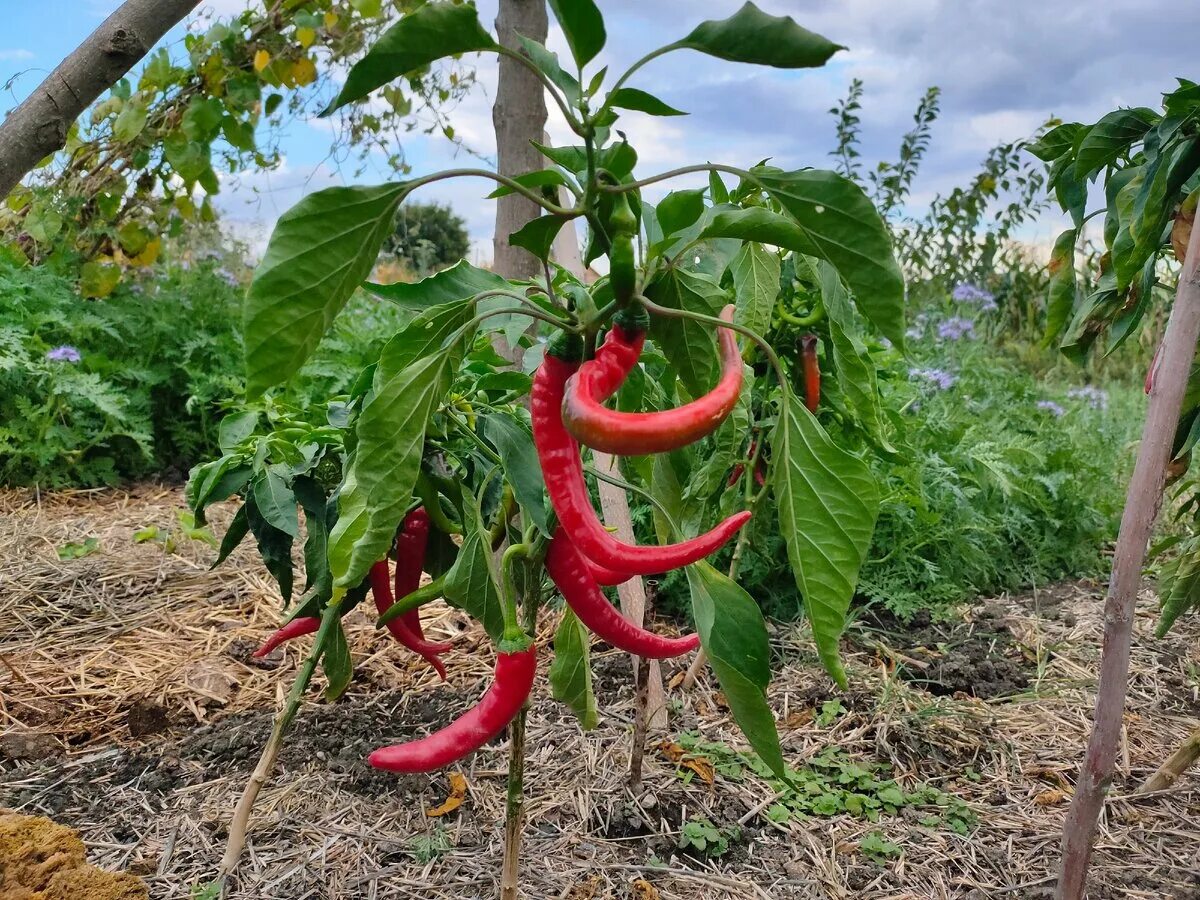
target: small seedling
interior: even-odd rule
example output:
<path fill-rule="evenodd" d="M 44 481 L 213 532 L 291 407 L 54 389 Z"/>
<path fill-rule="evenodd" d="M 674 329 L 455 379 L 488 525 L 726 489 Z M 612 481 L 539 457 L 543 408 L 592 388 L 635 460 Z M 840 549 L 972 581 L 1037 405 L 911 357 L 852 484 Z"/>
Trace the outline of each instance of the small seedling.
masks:
<path fill-rule="evenodd" d="M 740 835 L 740 830 L 735 826 L 724 828 L 718 828 L 709 819 L 702 817 L 693 817 L 684 824 L 679 839 L 679 848 L 685 850 L 692 848 L 707 858 L 718 858 L 729 851 L 729 840 L 736 840 Z"/>
<path fill-rule="evenodd" d="M 411 843 L 411 849 L 417 861 L 424 864 L 434 861 L 447 853 L 453 846 L 445 828 L 439 825 L 430 834 L 413 836 Z"/>
<path fill-rule="evenodd" d="M 81 542 L 68 542 L 57 547 L 57 554 L 60 560 L 77 559 L 90 555 L 98 549 L 100 545 L 99 539 L 95 537 L 89 537 Z"/>
<path fill-rule="evenodd" d="M 872 831 L 865 835 L 860 842 L 859 848 L 863 855 L 877 864 L 883 865 L 890 859 L 898 857 L 902 851 L 899 846 L 887 840 L 877 831 Z"/>

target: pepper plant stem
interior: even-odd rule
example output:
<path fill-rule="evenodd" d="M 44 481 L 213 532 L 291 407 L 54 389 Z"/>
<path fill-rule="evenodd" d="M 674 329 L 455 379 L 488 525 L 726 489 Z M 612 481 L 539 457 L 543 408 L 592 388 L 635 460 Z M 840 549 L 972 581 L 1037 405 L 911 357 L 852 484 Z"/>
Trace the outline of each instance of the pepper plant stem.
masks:
<path fill-rule="evenodd" d="M 1115 550 L 1111 577 L 1105 606 L 1103 640 L 1093 728 L 1064 829 L 1062 865 L 1056 895 L 1059 900 L 1082 900 L 1096 827 L 1118 747 L 1126 698 L 1134 613 L 1147 547 L 1161 503 L 1166 470 L 1200 331 L 1200 213 L 1198 209 L 1161 348 L 1160 361 L 1149 400 L 1143 434 L 1130 483 Z"/>
<path fill-rule="evenodd" d="M 324 609 L 319 630 L 309 655 L 302 664 L 291 687 L 284 708 L 276 718 L 271 735 L 236 807 L 230 826 L 226 849 L 219 867 L 219 880 L 224 892 L 224 883 L 235 867 L 244 848 L 250 815 L 259 792 L 271 774 L 285 735 L 298 711 L 305 692 L 339 618 L 340 604 L 330 603 Z"/>

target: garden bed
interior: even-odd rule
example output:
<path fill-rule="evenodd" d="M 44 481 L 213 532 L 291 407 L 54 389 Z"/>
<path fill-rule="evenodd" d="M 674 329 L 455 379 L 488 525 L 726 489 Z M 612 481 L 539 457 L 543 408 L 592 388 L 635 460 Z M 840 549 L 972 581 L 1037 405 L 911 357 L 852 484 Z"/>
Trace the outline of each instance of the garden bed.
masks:
<path fill-rule="evenodd" d="M 739 751 L 745 746 L 717 692 L 671 693 L 671 731 L 650 736 L 640 793 L 627 789 L 633 692 L 626 657 L 600 651 L 595 662 L 601 725 L 585 734 L 540 678 L 530 720 L 523 892 L 536 898 L 1042 897 L 1053 883 L 1061 825 L 1088 730 L 1104 586 L 1083 583 L 976 602 L 958 624 L 859 621 L 845 645 L 852 689 L 838 693 L 821 673 L 803 629 L 780 626 L 771 636 L 780 663 L 770 693 L 787 759 L 806 781 L 833 797 L 839 777 L 858 778 L 880 797 L 893 777 L 909 799 L 872 822 L 840 810 L 828 815 L 778 803 Z M 134 533 L 150 525 L 178 532 L 179 489 L 146 485 L 131 492 L 0 493 L 0 805 L 79 829 L 92 862 L 141 875 L 155 898 L 184 898 L 210 878 L 224 848 L 225 827 L 299 659 L 297 649 L 259 663 L 248 654 L 278 623 L 278 598 L 247 545 L 210 573 L 211 548 L 182 538 L 172 554 L 159 541 L 134 542 Z M 448 775 L 398 777 L 366 768 L 365 751 L 447 721 L 479 695 L 491 670 L 485 637 L 448 608 L 426 622 L 435 638 L 455 637 L 446 685 L 388 641 L 359 610 L 347 620 L 357 675 L 347 695 L 331 706 L 314 695 L 300 714 L 274 777 L 259 798 L 248 848 L 229 896 L 251 898 L 493 897 L 500 863 L 505 747 L 494 743 L 467 761 L 465 802 L 444 817 L 427 816 L 450 792 Z M 1186 619 L 1162 642 L 1152 639 L 1155 603 L 1147 590 L 1138 615 L 1127 731 L 1096 849 L 1092 898 L 1200 898 L 1200 774 L 1189 774 L 1169 792 L 1137 799 L 1129 793 L 1200 721 L 1200 621 Z M 79 558 L 59 559 L 59 550 L 93 536 L 100 544 Z M 213 509 L 218 535 L 234 507 Z"/>

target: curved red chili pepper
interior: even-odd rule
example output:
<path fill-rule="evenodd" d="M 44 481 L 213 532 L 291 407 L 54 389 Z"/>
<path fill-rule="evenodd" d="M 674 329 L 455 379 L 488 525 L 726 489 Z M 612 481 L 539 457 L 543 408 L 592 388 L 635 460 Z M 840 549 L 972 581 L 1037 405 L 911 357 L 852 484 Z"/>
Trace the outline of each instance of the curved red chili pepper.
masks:
<path fill-rule="evenodd" d="M 582 557 L 593 579 L 601 586 L 614 586 L 622 584 L 634 577 L 632 574 L 618 571 L 605 567 L 586 557 Z"/>
<path fill-rule="evenodd" d="M 320 628 L 320 617 L 303 617 L 292 620 L 273 633 L 253 655 L 253 658 L 263 658 L 284 642 L 300 636 L 314 633 Z"/>
<path fill-rule="evenodd" d="M 446 670 L 438 655 L 451 649 L 451 643 L 434 643 L 417 636 L 402 618 L 390 621 L 386 626 L 394 638 L 404 646 L 423 657 L 437 672 L 442 679 L 446 680 Z M 381 613 L 390 608 L 394 601 L 392 596 L 390 572 L 387 559 L 375 562 L 370 571 L 371 588 L 377 609 Z"/>
<path fill-rule="evenodd" d="M 614 571 L 645 575 L 672 570 L 693 563 L 716 551 L 749 519 L 750 513 L 745 511 L 732 516 L 704 535 L 679 543 L 662 546 L 643 546 L 627 544 L 617 539 L 604 528 L 592 507 L 586 484 L 578 445 L 563 426 L 561 412 L 565 381 L 578 369 L 578 363 L 567 361 L 548 351 L 535 375 L 531 392 L 531 412 L 533 435 L 547 490 L 556 514 L 571 540 L 579 550 L 599 564 Z"/>
<path fill-rule="evenodd" d="M 526 650 L 513 653 L 497 653 L 494 681 L 478 704 L 447 726 L 423 738 L 374 750 L 366 760 L 373 767 L 401 773 L 428 772 L 455 762 L 482 746 L 501 732 L 516 715 L 530 694 L 536 670 L 536 648 L 532 646 Z"/>
<path fill-rule="evenodd" d="M 805 383 L 805 396 L 806 406 L 809 411 L 815 413 L 819 405 L 820 394 L 821 376 L 816 352 L 817 336 L 810 333 L 802 336 L 801 341 L 803 371 Z"/>
<path fill-rule="evenodd" d="M 605 452 L 622 455 L 640 455 L 671 451 L 695 442 L 712 433 L 730 413 L 736 404 L 742 387 L 743 367 L 734 332 L 728 328 L 720 328 L 722 374 L 717 384 L 710 392 L 680 407 L 656 412 L 621 412 L 603 407 L 600 402 L 612 393 L 637 362 L 641 347 L 627 343 L 628 332 L 616 325 L 609 333 L 593 360 L 583 364 L 578 373 L 567 382 L 562 411 L 563 423 L 570 434 L 582 444 Z M 734 305 L 722 309 L 721 318 L 729 323 L 733 321 Z"/>
<path fill-rule="evenodd" d="M 418 589 L 424 565 L 430 526 L 430 518 L 424 507 L 418 507 L 407 515 L 396 538 L 396 567 L 394 576 L 395 600 L 407 596 Z M 417 637 L 425 639 L 418 608 L 403 614 L 402 619 Z"/>
<path fill-rule="evenodd" d="M 666 638 L 641 628 L 622 615 L 604 596 L 581 554 L 560 526 L 550 543 L 545 560 L 546 570 L 567 603 L 585 626 L 603 640 L 617 648 L 644 658 L 663 659 L 675 657 L 699 647 L 699 636 L 694 634 L 681 638 Z"/>

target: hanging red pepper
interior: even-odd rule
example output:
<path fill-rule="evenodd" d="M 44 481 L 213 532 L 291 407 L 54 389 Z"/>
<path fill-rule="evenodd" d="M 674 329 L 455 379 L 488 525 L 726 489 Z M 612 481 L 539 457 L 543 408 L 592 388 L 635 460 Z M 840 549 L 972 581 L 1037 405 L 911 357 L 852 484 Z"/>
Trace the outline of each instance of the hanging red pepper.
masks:
<path fill-rule="evenodd" d="M 699 647 L 699 636 L 694 634 L 681 638 L 666 638 L 641 628 L 622 615 L 604 596 L 583 557 L 560 526 L 550 543 L 545 560 L 546 570 L 567 603 L 586 627 L 603 640 L 619 649 L 644 658 L 663 659 L 675 657 Z"/>
<path fill-rule="evenodd" d="M 634 575 L 607 568 L 586 557 L 582 557 L 592 577 L 601 586 L 614 586 L 622 584 L 630 580 Z"/>
<path fill-rule="evenodd" d="M 418 507 L 407 515 L 396 538 L 396 565 L 394 579 L 395 598 L 399 599 L 407 596 L 419 588 L 426 554 L 430 525 L 430 518 L 424 507 Z M 419 609 L 411 609 L 402 616 L 402 620 L 419 638 L 424 639 Z"/>
<path fill-rule="evenodd" d="M 601 402 L 614 391 L 637 363 L 642 338 L 615 324 L 592 360 L 584 363 L 577 374 L 567 382 L 562 413 L 563 423 L 572 436 L 582 444 L 605 452 L 622 455 L 640 455 L 671 451 L 695 442 L 712 433 L 725 419 L 736 405 L 743 384 L 743 367 L 734 332 L 727 328 L 720 329 L 719 341 L 721 350 L 722 375 L 712 391 L 683 406 L 658 412 L 622 412 L 605 408 Z M 721 319 L 732 323 L 735 308 L 730 304 L 722 310 Z"/>
<path fill-rule="evenodd" d="M 818 339 L 816 335 L 808 333 L 801 337 L 801 351 L 803 371 L 805 383 L 805 396 L 806 406 L 809 411 L 815 413 L 819 405 L 821 377 L 817 356 L 816 349 Z"/>
<path fill-rule="evenodd" d="M 708 533 L 680 543 L 662 546 L 631 545 L 618 540 L 604 528 L 591 504 L 584 476 L 579 447 L 562 425 L 562 405 L 565 381 L 578 369 L 578 362 L 567 359 L 563 350 L 552 344 L 534 378 L 531 394 L 531 413 L 534 440 L 548 493 L 556 514 L 571 540 L 585 555 L 606 568 L 631 574 L 647 575 L 683 567 L 715 552 L 750 518 L 747 510 L 730 517 Z"/>
<path fill-rule="evenodd" d="M 320 617 L 302 617 L 290 621 L 273 633 L 253 655 L 253 658 L 263 658 L 283 643 L 300 636 L 314 633 L 320 628 Z"/>
<path fill-rule="evenodd" d="M 765 465 L 761 456 L 755 457 L 755 452 L 757 445 L 757 440 L 752 438 L 747 453 L 748 457 L 755 459 L 755 465 L 754 476 L 755 484 L 761 487 L 765 484 Z M 739 481 L 745 470 L 745 463 L 739 462 L 733 468 L 727 482 L 727 487 L 732 487 Z"/>
<path fill-rule="evenodd" d="M 377 749 L 368 756 L 368 763 L 374 767 L 396 772 L 411 773 L 428 772 L 450 764 L 478 749 L 501 732 L 516 715 L 530 694 L 536 670 L 536 648 L 532 646 L 525 650 L 509 653 L 497 652 L 494 681 L 478 704 L 447 726 L 421 739 Z"/>
<path fill-rule="evenodd" d="M 442 679 L 446 680 L 446 669 L 438 656 L 452 648 L 451 643 L 434 643 L 416 635 L 402 617 L 389 622 L 386 626 L 395 639 L 404 646 L 421 656 L 434 668 Z M 378 610 L 381 614 L 393 605 L 390 569 L 386 558 L 375 563 L 370 570 L 371 589 Z"/>

